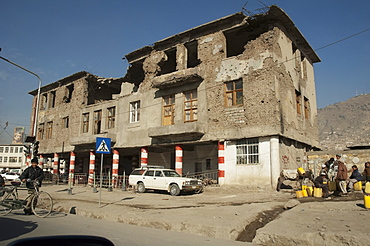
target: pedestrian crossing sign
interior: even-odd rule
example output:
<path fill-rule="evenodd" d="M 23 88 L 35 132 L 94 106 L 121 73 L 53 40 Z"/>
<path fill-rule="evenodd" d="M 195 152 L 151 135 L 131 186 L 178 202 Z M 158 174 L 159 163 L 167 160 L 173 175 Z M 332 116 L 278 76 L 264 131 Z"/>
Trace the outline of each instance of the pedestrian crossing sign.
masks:
<path fill-rule="evenodd" d="M 96 140 L 96 153 L 105 154 L 110 154 L 111 152 L 111 139 L 109 138 L 105 138 L 97 137 Z"/>

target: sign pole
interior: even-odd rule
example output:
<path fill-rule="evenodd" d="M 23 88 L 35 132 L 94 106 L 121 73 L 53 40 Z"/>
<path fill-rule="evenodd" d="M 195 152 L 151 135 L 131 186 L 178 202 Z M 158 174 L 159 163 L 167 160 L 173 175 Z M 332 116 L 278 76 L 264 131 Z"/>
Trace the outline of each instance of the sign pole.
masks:
<path fill-rule="evenodd" d="M 105 154 L 101 154 L 101 159 L 100 174 L 100 184 L 99 199 L 99 207 L 101 207 L 101 198 L 102 188 L 103 172 L 103 155 Z"/>

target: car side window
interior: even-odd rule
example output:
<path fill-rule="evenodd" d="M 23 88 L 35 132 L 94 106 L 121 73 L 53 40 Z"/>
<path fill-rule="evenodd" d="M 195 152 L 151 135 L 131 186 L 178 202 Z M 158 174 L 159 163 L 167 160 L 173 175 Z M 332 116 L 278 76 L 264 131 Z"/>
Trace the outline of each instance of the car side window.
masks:
<path fill-rule="evenodd" d="M 163 177 L 162 171 L 157 171 L 159 170 L 155 171 L 155 176 L 158 177 Z"/>
<path fill-rule="evenodd" d="M 151 170 L 147 171 L 144 175 L 145 176 L 153 176 L 154 175 L 154 171 L 149 171 Z"/>

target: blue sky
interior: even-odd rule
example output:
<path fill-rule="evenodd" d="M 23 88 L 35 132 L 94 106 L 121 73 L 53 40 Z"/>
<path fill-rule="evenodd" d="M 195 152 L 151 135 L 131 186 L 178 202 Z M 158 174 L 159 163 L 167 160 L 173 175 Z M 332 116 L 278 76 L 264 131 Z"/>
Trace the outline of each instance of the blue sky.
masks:
<path fill-rule="evenodd" d="M 252 12 L 263 6 L 258 0 L 136 0 L 132 1 L 118 0 L 0 0 L 0 55 L 24 67 L 40 76 L 44 85 L 51 83 L 80 71 L 86 71 L 102 77 L 121 77 L 125 75 L 128 63 L 121 57 L 135 50 L 167 37 L 214 20 L 240 11 L 246 2 L 245 8 Z M 263 0 L 264 5 L 276 4 L 287 13 L 311 45 L 316 51 L 323 62 L 315 64 L 315 75 L 318 107 L 321 108 L 350 98 L 359 94 L 370 93 L 370 64 L 369 60 L 370 40 L 370 0 Z M 0 144 L 10 144 L 13 128 L 17 126 L 26 126 L 28 131 L 32 97 L 27 92 L 37 89 L 38 81 L 36 77 L 0 59 Z M 366 32 L 322 49 L 318 49 L 362 31 Z M 7 121 L 9 126 L 3 130 Z"/>

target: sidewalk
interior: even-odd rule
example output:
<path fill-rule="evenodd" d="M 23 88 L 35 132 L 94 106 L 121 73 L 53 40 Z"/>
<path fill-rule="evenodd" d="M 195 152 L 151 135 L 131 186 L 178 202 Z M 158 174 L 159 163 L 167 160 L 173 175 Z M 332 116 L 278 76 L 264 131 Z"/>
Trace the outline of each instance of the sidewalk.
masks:
<path fill-rule="evenodd" d="M 360 206 L 363 201 L 357 200 L 362 194 L 357 194 L 334 201 L 326 201 L 316 198 L 299 199 L 302 203 L 293 209 L 284 211 L 283 206 L 290 200 L 295 198 L 295 193 L 260 190 L 252 190 L 241 187 L 206 187 L 205 193 L 175 196 L 171 196 L 164 192 L 158 192 L 136 193 L 132 190 L 124 191 L 117 189 L 110 192 L 103 188 L 101 193 L 94 193 L 92 187 L 73 187 L 72 194 L 68 194 L 68 185 L 50 185 L 46 184 L 41 188 L 50 193 L 54 200 L 54 210 L 69 213 L 75 213 L 79 215 L 136 225 L 201 235 L 218 238 L 235 240 L 250 241 L 254 236 L 256 229 L 270 222 L 267 226 L 259 230 L 255 240 L 259 243 L 275 241 L 278 237 L 286 243 L 287 238 L 292 239 L 308 232 L 319 235 L 320 231 L 311 231 L 308 226 L 303 232 L 301 228 L 309 219 L 317 217 L 317 209 L 331 216 L 320 222 L 326 224 L 325 233 L 336 233 L 336 226 L 343 223 L 340 218 L 345 217 L 347 226 L 352 229 L 352 234 L 369 240 L 370 222 L 370 211 Z M 273 229 L 265 229 L 275 224 L 277 229 L 272 236 L 269 232 Z M 290 230 L 280 235 L 282 225 Z M 358 223 L 362 222 L 369 225 L 358 229 Z M 299 218 L 293 220 L 291 216 L 298 216 Z M 350 214 L 349 218 L 341 214 Z"/>

